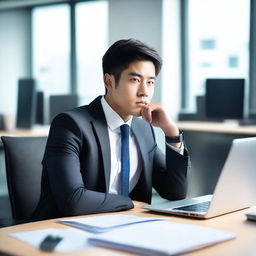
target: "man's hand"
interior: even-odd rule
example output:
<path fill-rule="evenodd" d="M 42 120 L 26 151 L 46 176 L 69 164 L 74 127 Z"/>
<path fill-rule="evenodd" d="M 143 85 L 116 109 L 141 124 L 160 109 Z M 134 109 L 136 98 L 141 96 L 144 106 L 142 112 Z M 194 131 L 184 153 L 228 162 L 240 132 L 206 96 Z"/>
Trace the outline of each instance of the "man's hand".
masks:
<path fill-rule="evenodd" d="M 159 127 L 162 129 L 166 136 L 178 136 L 179 134 L 179 130 L 177 126 L 168 116 L 161 103 L 150 103 L 142 108 L 141 113 L 142 118 L 154 126 Z M 180 143 L 172 143 L 172 145 L 176 147 L 180 147 Z"/>

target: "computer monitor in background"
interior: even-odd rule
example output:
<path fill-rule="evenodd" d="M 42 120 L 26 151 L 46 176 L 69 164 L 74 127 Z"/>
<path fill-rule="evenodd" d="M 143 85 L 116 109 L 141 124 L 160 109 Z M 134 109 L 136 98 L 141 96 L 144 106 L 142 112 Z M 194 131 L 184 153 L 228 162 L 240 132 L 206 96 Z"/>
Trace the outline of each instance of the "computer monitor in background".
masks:
<path fill-rule="evenodd" d="M 44 92 L 42 91 L 37 91 L 36 94 L 36 118 L 35 123 L 38 124 L 43 125 L 44 123 Z"/>
<path fill-rule="evenodd" d="M 208 78 L 210 79 L 206 79 L 206 116 L 209 118 L 216 118 L 230 120 L 240 120 L 244 118 L 244 106 L 245 84 L 245 79 L 239 79 L 233 78 L 235 79 L 212 78 Z"/>
<path fill-rule="evenodd" d="M 36 108 L 36 83 L 34 79 L 19 79 L 18 82 L 18 93 L 17 112 L 16 127 L 19 128 L 33 128 L 31 127 L 35 124 Z"/>
<path fill-rule="evenodd" d="M 74 94 L 71 94 L 67 95 L 51 95 L 49 99 L 49 121 L 51 122 L 54 117 L 58 114 L 65 111 L 73 108 L 78 106 L 78 95 Z"/>

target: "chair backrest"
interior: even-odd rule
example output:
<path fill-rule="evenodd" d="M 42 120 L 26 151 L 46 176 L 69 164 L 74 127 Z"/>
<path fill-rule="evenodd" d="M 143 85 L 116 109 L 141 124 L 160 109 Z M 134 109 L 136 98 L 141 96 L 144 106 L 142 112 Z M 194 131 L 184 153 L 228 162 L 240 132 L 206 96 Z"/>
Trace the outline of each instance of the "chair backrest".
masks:
<path fill-rule="evenodd" d="M 13 218 L 19 220 L 30 220 L 33 212 L 36 207 L 40 197 L 41 189 L 41 181 L 42 167 L 41 163 L 43 156 L 47 139 L 47 137 L 16 137 L 2 136 L 1 138 L 4 146 L 6 170 L 7 183 Z"/>

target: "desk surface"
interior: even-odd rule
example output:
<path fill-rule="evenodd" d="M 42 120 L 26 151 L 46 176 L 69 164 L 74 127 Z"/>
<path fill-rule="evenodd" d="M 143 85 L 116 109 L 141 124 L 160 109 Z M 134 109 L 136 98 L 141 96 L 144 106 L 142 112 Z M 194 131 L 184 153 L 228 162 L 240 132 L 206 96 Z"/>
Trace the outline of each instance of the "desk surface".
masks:
<path fill-rule="evenodd" d="M 10 131 L 8 131 L 0 130 L 0 137 L 3 136 L 8 136 L 25 137 L 35 137 L 44 136 L 48 136 L 50 126 L 46 125 L 47 126 L 36 126 L 30 129 L 17 129 Z"/>
<path fill-rule="evenodd" d="M 256 135 L 256 126 L 240 126 L 236 123 L 229 122 L 224 123 L 218 122 L 212 122 L 192 121 L 178 121 L 177 124 L 179 128 L 183 130 L 194 131 L 212 132 L 221 133 L 237 134 L 250 135 Z"/>
<path fill-rule="evenodd" d="M 238 124 L 232 123 L 209 122 L 193 121 L 178 121 L 177 124 L 179 128 L 183 130 L 194 131 L 204 131 L 208 132 L 227 133 L 254 135 L 256 135 L 256 126 L 239 126 Z M 31 129 L 18 129 L 11 131 L 1 131 L 0 129 L 0 137 L 3 136 L 48 136 L 48 134 L 50 126 L 36 126 Z"/>
<path fill-rule="evenodd" d="M 201 250 L 186 254 L 186 255 L 207 256 L 225 255 L 239 256 L 244 255 L 248 256 L 256 255 L 256 248 L 255 244 L 256 238 L 256 222 L 247 221 L 244 214 L 251 209 L 247 209 L 206 220 L 198 220 L 181 217 L 172 217 L 171 221 L 183 223 L 187 223 L 201 225 L 221 229 L 227 231 L 234 232 L 237 236 L 235 239 L 222 243 L 201 249 Z M 18 225 L 0 229 L 0 252 L 9 253 L 13 255 L 22 255 L 26 256 L 39 255 L 53 255 L 52 253 L 39 252 L 37 249 L 14 238 L 7 235 L 16 232 L 27 231 L 46 228 L 66 228 L 66 226 L 56 222 L 56 219 Z M 86 249 L 63 254 L 59 253 L 54 253 L 54 255 L 65 255 L 69 256 L 72 255 L 102 256 L 128 255 L 133 255 L 129 253 L 104 248 L 94 247 L 92 248 Z M 118 214 L 130 214 L 140 216 L 151 216 L 152 218 L 152 213 L 149 212 L 140 208 L 144 204 L 139 202 L 135 202 L 135 208 L 128 211 L 118 212 Z M 153 216 L 167 216 L 163 214 L 155 214 Z"/>

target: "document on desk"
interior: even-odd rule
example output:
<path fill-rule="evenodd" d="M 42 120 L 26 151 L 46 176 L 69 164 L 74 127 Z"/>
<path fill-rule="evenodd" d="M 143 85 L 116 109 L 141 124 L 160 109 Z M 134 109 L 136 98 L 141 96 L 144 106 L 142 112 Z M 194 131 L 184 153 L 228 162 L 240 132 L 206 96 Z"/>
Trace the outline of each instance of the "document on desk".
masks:
<path fill-rule="evenodd" d="M 64 219 L 59 221 L 60 223 L 81 229 L 87 231 L 95 233 L 107 232 L 115 228 L 118 228 L 124 226 L 136 224 L 145 222 L 160 221 L 171 219 L 162 217 L 158 218 L 154 217 L 141 217 L 132 215 L 114 214 L 110 214 L 108 215 L 103 215 L 91 217 L 87 217 L 70 219 Z"/>
<path fill-rule="evenodd" d="M 103 234 L 98 234 L 93 237 L 89 238 L 89 242 L 93 244 L 93 245 L 106 247 L 114 249 L 122 250 L 145 255 L 173 255 L 185 253 L 228 240 L 235 238 L 235 234 L 207 227 L 196 225 L 176 223 L 167 221 L 163 221 L 159 222 L 148 222 L 135 225 L 122 227 Z"/>
<path fill-rule="evenodd" d="M 68 252 L 85 248 L 91 247 L 91 246 L 88 242 L 88 237 L 92 235 L 91 234 L 80 230 L 71 228 L 61 229 L 52 228 L 48 228 L 46 229 L 42 229 L 30 231 L 13 233 L 9 235 L 11 236 L 22 241 L 31 245 L 37 248 L 40 248 L 40 246 L 44 239 L 48 236 L 56 237 L 60 237 L 61 239 L 62 240 L 58 243 L 54 249 L 54 251 L 61 252 Z"/>

